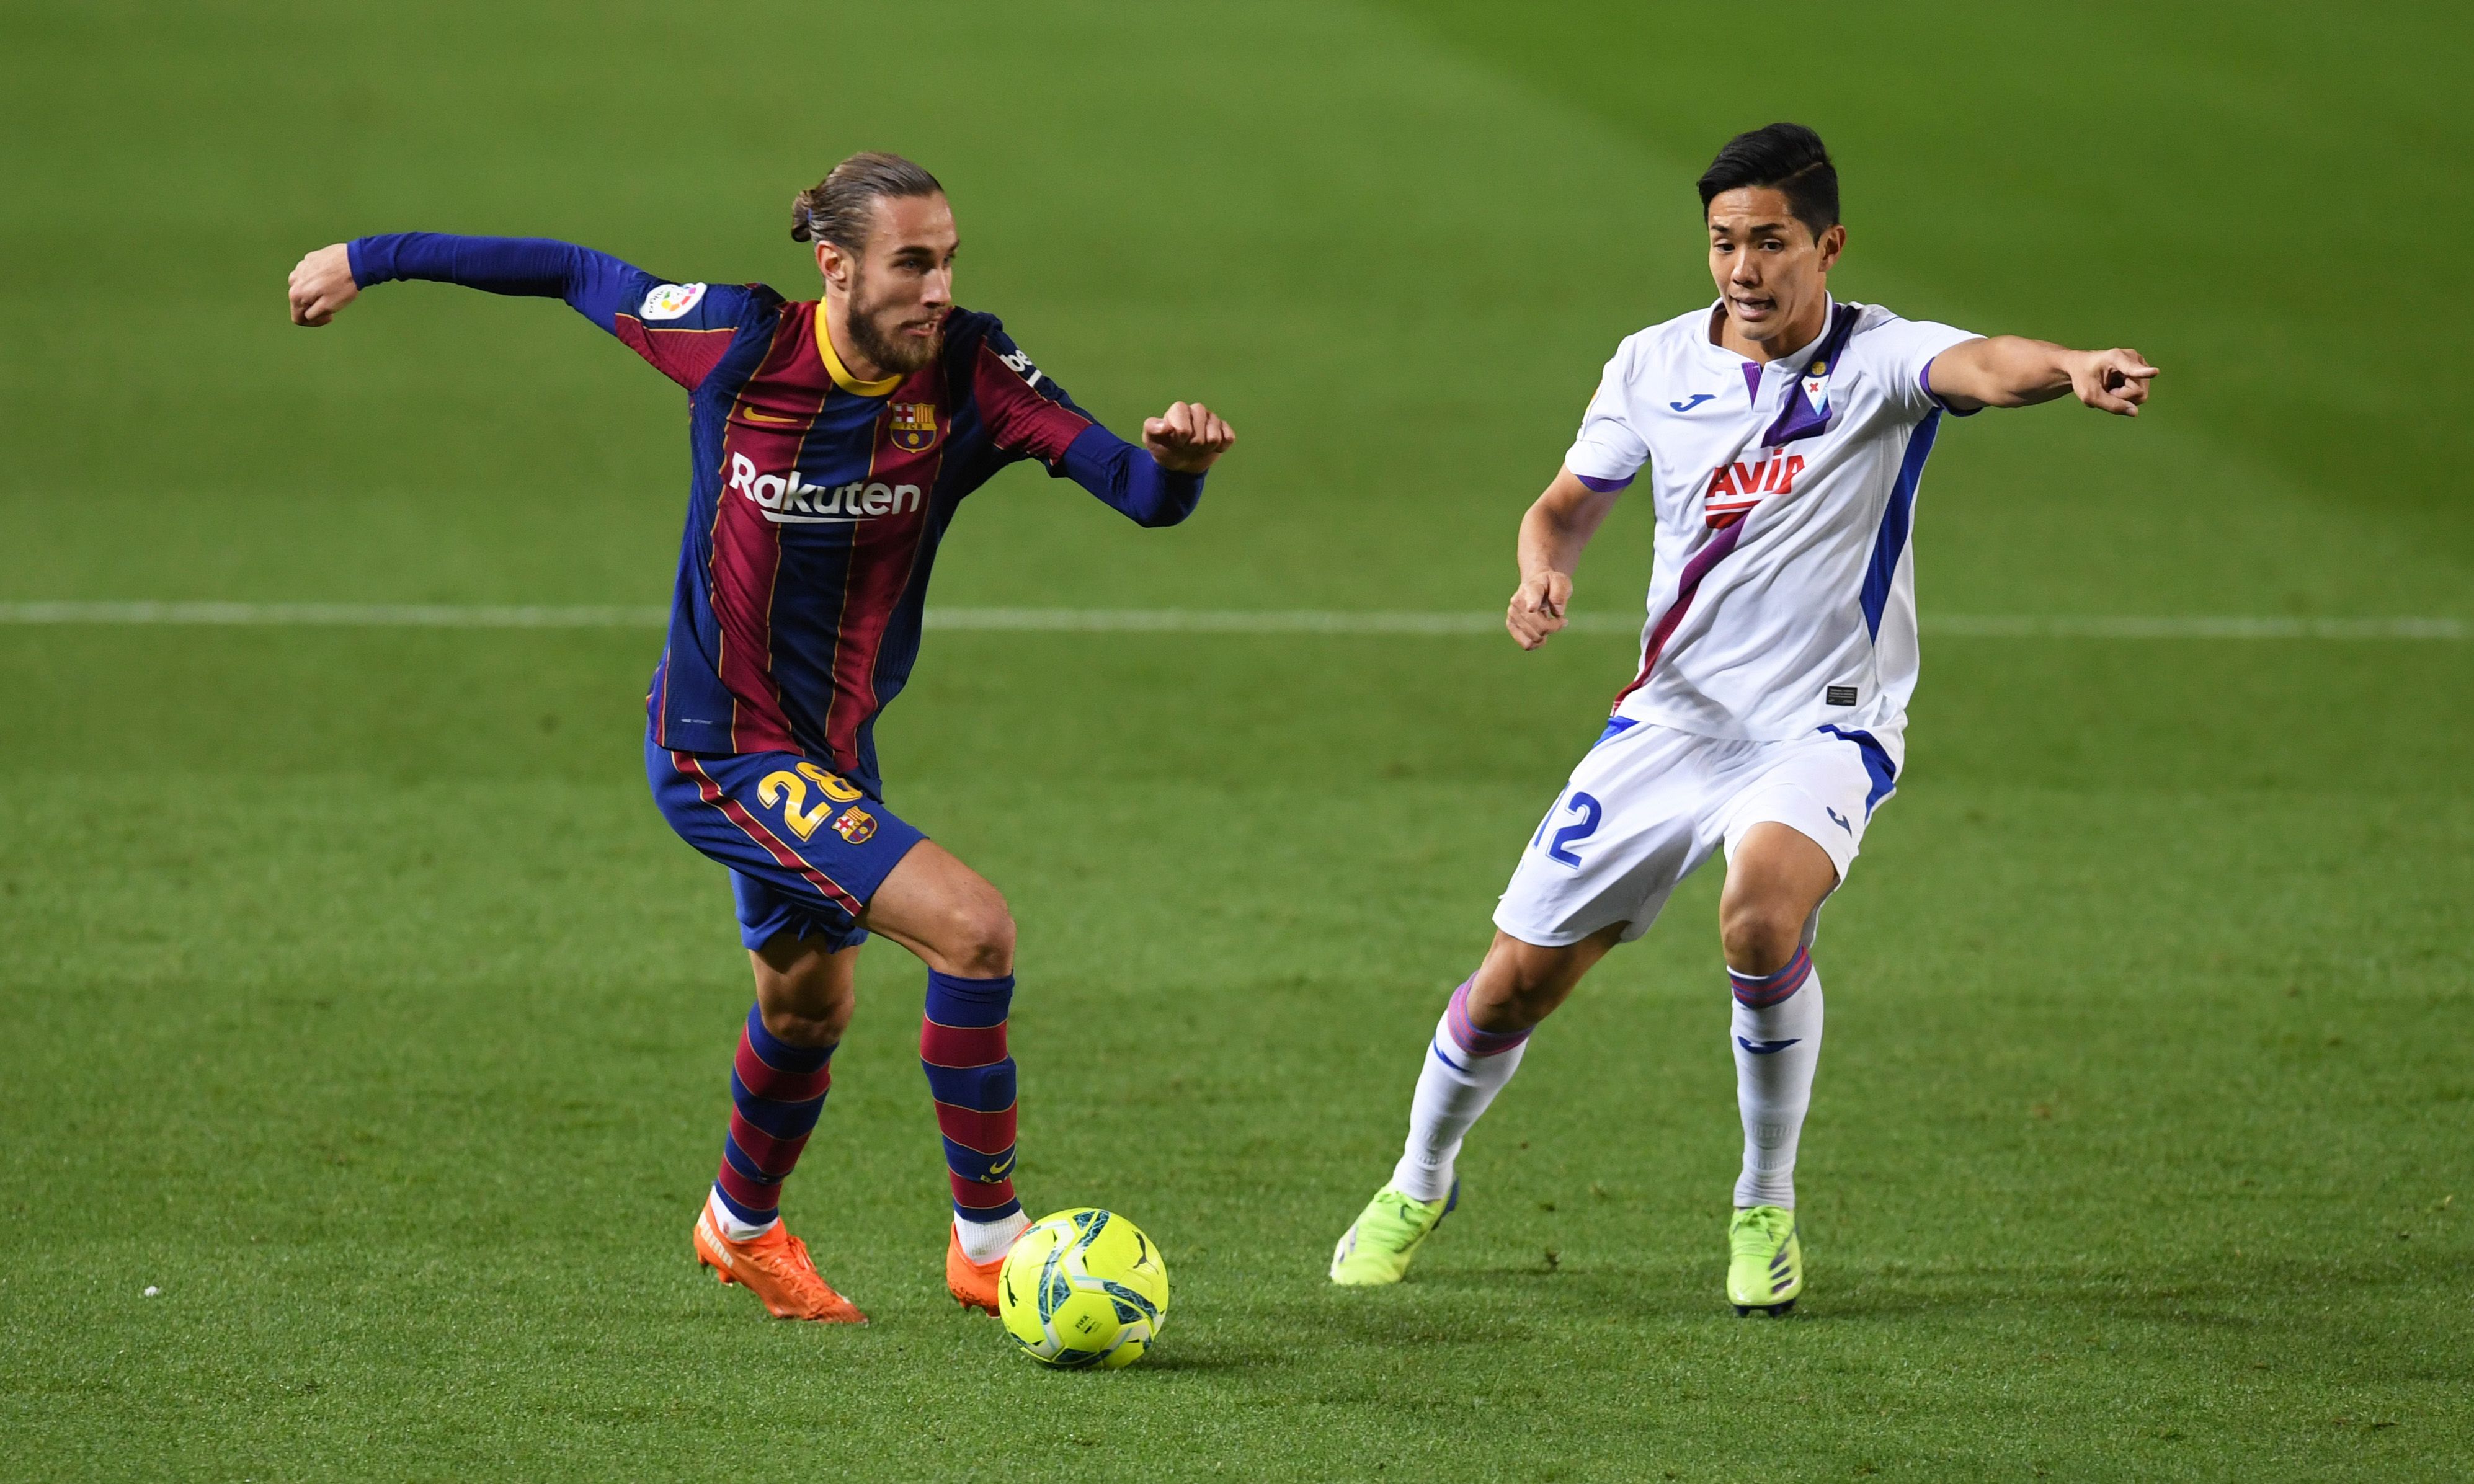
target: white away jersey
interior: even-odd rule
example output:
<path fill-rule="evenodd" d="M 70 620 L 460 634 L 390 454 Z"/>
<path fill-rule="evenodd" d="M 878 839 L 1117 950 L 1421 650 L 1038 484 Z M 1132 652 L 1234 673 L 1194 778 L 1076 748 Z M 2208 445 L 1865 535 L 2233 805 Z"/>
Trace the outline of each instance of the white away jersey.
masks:
<path fill-rule="evenodd" d="M 1944 407 L 1926 388 L 1924 375 L 1938 353 L 1977 336 L 1940 324 L 1906 321 L 1879 306 L 1834 304 L 1826 328 L 1810 347 L 1762 367 L 1712 344 L 1713 305 L 1629 336 L 1611 359 L 1564 465 L 1597 490 L 1620 487 L 1648 466 L 1658 526 L 1640 669 L 1615 701 L 1615 715 L 1713 737 L 1772 742 L 1806 735 L 1825 724 L 1871 731 L 1902 728 L 1918 664 L 1909 533 L 1918 483 Z"/>

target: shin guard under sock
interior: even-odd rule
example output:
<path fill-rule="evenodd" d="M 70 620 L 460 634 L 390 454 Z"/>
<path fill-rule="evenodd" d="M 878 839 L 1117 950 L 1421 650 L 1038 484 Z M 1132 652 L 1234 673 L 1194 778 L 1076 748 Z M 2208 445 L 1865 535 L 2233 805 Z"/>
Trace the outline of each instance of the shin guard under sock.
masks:
<path fill-rule="evenodd" d="M 1530 1032 L 1490 1033 L 1478 1031 L 1468 1020 L 1467 1001 L 1470 985 L 1467 981 L 1455 990 L 1430 1042 L 1414 1095 L 1409 1136 L 1391 1183 L 1415 1201 L 1443 1200 L 1452 1186 L 1456 1158 L 1467 1131 L 1518 1067 Z"/>
<path fill-rule="evenodd" d="M 920 1044 L 921 1062 L 934 1100 L 958 1222 L 990 1225 L 1007 1223 L 1021 1211 L 1010 1179 L 1016 1153 L 1016 1065 L 1007 1049 L 1007 1025 L 1014 977 L 973 979 L 930 972 Z"/>
<path fill-rule="evenodd" d="M 1796 1205 L 1793 1178 L 1802 1125 L 1807 1112 L 1823 1033 L 1824 1004 L 1822 985 L 1806 949 L 1800 948 L 1788 964 L 1771 975 L 1755 977 L 1729 970 L 1734 995 L 1731 1034 L 1737 1072 L 1739 1111 L 1745 1137 L 1743 1160 L 1734 1195 L 1735 1206 L 1774 1205 L 1791 1209 Z"/>

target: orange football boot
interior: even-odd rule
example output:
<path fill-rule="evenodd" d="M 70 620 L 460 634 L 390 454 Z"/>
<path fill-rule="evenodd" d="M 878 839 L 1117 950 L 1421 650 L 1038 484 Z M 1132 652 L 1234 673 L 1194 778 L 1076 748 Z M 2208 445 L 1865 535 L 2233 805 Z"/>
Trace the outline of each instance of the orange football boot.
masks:
<path fill-rule="evenodd" d="M 958 1232 L 949 1224 L 949 1247 L 946 1261 L 946 1276 L 949 1291 L 956 1300 L 966 1308 L 976 1308 L 995 1316 L 999 1310 L 999 1284 L 1003 1256 L 985 1263 L 975 1263 L 968 1258 L 961 1246 Z"/>
<path fill-rule="evenodd" d="M 745 1285 L 775 1317 L 826 1323 L 866 1325 L 866 1316 L 821 1279 L 802 1240 L 790 1235 L 779 1220 L 760 1236 L 745 1242 L 735 1242 L 723 1235 L 714 1224 L 709 1206 L 698 1214 L 692 1241 L 699 1264 L 713 1268 L 719 1283 Z"/>

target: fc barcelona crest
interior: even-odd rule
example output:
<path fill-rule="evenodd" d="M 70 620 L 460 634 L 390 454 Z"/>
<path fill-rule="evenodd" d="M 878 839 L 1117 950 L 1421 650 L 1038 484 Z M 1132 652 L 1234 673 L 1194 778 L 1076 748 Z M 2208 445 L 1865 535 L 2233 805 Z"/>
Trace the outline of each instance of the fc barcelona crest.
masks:
<path fill-rule="evenodd" d="M 936 407 L 933 402 L 891 402 L 890 441 L 897 449 L 911 452 L 923 451 L 932 447 L 937 437 Z"/>
<path fill-rule="evenodd" d="M 877 822 L 873 815 L 856 806 L 843 811 L 833 822 L 833 827 L 847 842 L 855 845 L 862 843 L 872 837 L 877 828 Z"/>

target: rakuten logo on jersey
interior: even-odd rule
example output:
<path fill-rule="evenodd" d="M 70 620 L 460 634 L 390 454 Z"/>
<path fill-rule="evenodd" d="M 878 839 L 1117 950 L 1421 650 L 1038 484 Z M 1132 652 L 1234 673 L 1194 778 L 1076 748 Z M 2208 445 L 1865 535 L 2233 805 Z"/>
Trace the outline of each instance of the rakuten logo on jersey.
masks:
<path fill-rule="evenodd" d="M 760 474 L 753 460 L 744 454 L 733 454 L 727 492 L 740 493 L 776 523 L 816 523 L 850 521 L 919 510 L 923 490 L 915 484 L 857 481 L 829 487 L 807 483 L 794 469 L 787 474 Z"/>
<path fill-rule="evenodd" d="M 1762 499 L 1772 496 L 1791 494 L 1795 481 L 1807 467 L 1805 458 L 1772 450 L 1758 463 L 1736 462 L 1717 470 L 1711 477 L 1705 501 L 1705 522 L 1710 528 L 1721 528 L 1735 523 Z"/>

